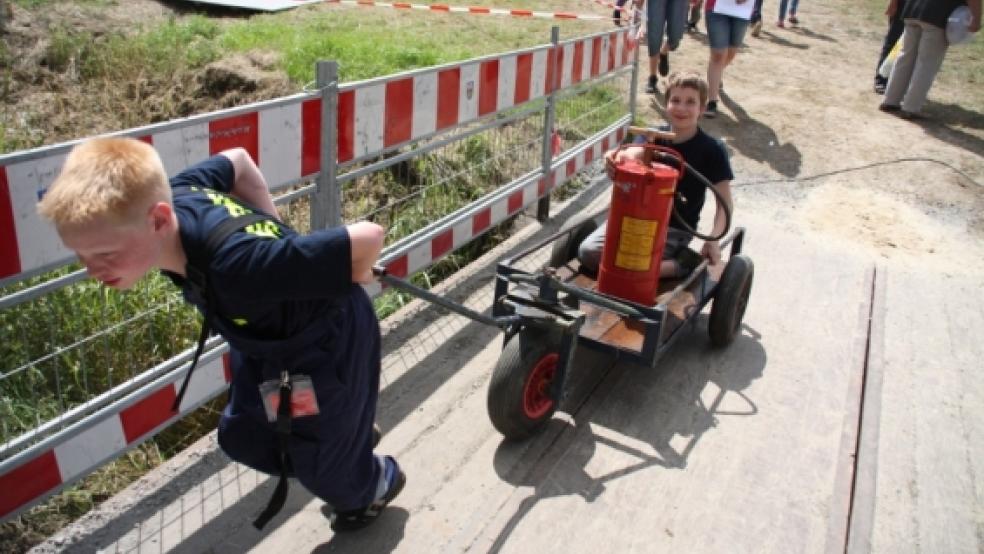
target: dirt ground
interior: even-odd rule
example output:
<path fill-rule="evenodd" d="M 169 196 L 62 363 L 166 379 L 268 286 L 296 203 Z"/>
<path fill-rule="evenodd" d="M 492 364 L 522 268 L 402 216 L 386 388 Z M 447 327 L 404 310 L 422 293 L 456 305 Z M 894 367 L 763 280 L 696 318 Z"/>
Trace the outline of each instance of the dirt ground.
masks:
<path fill-rule="evenodd" d="M 30 146 L 45 145 L 92 135 L 164 121 L 295 93 L 285 74 L 273 69 L 277 56 L 269 52 L 231 55 L 216 61 L 197 71 L 182 71 L 164 75 L 147 70 L 131 81 L 115 82 L 110 79 L 81 85 L 76 59 L 62 60 L 50 46 L 57 33 L 88 33 L 95 37 L 111 33 L 127 33 L 149 28 L 190 12 L 194 4 L 179 1 L 127 0 L 124 8 L 108 8 L 102 3 L 55 2 L 33 9 L 13 6 L 2 33 L 7 56 L 0 63 L 3 78 L 0 90 L 3 110 L 0 121 L 8 136 L 28 137 Z M 233 20 L 247 16 L 246 12 L 210 9 L 203 12 L 216 20 Z"/>

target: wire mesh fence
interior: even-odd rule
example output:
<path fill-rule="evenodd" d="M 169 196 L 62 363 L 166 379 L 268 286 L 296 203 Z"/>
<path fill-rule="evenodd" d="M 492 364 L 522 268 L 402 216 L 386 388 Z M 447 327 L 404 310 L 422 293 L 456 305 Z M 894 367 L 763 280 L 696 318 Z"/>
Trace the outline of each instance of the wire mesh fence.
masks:
<path fill-rule="evenodd" d="M 0 463 L 44 445 L 44 441 L 100 412 L 122 397 L 149 383 L 155 375 L 171 372 L 186 364 L 199 330 L 199 315 L 183 302 L 177 289 L 162 275 L 151 275 L 130 292 L 120 293 L 84 279 L 77 264 L 0 289 L 0 415 Z M 563 91 L 554 102 L 553 130 L 559 141 L 549 141 L 545 113 L 551 106 L 545 99 L 509 110 L 431 138 L 343 168 L 336 181 L 341 197 L 343 223 L 371 220 L 387 228 L 387 244 L 392 245 L 529 174 L 543 169 L 544 159 L 560 155 L 624 117 L 631 73 L 628 68 Z M 408 277 L 429 288 L 493 246 L 510 232 L 511 220 L 506 220 L 421 272 Z M 192 443 L 215 425 L 222 401 L 214 401 L 162 431 L 157 440 L 168 442 L 161 450 L 171 454 Z M 279 191 L 278 209 L 283 220 L 302 233 L 311 230 L 314 186 L 308 182 Z M 377 313 L 383 318 L 411 300 L 390 290 L 376 299 Z M 465 328 L 469 321 L 455 315 L 432 341 L 438 344 Z M 399 346 L 400 364 L 411 363 L 420 344 Z M 384 383 L 392 368 L 383 367 Z M 484 302 L 469 306 L 484 311 Z"/>
<path fill-rule="evenodd" d="M 0 461 L 104 407 L 148 368 L 164 364 L 194 345 L 200 320 L 166 278 L 156 273 L 125 294 L 109 290 L 94 281 L 81 280 L 0 308 L 0 326 L 4 336 L 0 348 Z M 455 134 L 404 148 L 383 158 L 355 166 L 339 176 L 344 222 L 367 219 L 385 226 L 390 244 L 451 213 L 541 165 L 544 128 L 543 102 L 530 108 L 498 114 L 492 123 L 455 130 Z M 573 146 L 625 113 L 626 71 L 574 88 L 557 101 L 555 127 L 563 148 Z M 483 240 L 462 252 L 457 252 L 414 280 L 426 287 L 448 275 L 489 246 Z M 282 192 L 293 197 L 279 206 L 282 218 L 301 232 L 309 230 L 310 200 L 306 194 L 292 194 L 300 186 Z M 9 298 L 14 294 L 78 270 L 76 265 L 0 290 L 0 298 Z M 407 301 L 386 296 L 376 302 L 382 316 L 392 311 Z"/>

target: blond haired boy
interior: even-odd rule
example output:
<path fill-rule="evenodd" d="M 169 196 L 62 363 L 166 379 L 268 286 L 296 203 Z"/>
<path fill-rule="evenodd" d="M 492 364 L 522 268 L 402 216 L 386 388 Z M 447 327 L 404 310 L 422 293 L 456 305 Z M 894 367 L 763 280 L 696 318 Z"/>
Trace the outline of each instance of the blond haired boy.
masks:
<path fill-rule="evenodd" d="M 371 302 L 359 283 L 368 282 L 383 244 L 384 229 L 367 221 L 301 235 L 281 222 L 263 176 L 245 149 L 229 149 L 190 167 L 169 179 L 155 150 L 147 144 L 130 138 L 98 138 L 81 143 L 71 151 L 60 174 L 38 204 L 39 213 L 53 222 L 64 244 L 75 252 L 91 276 L 114 289 L 128 289 L 151 270 L 160 269 L 206 317 L 206 325 L 223 334 L 230 346 L 233 375 L 229 400 L 219 424 L 219 444 L 230 457 L 264 473 L 279 474 L 286 494 L 286 476 L 296 476 L 305 487 L 332 506 L 332 528 L 339 532 L 367 526 L 401 490 L 406 478 L 393 457 L 373 455 L 373 427 L 380 375 L 380 340 L 378 323 Z M 274 500 L 256 524 L 261 527 L 279 508 Z M 312 393 L 314 400 L 304 403 L 296 393 Z"/>

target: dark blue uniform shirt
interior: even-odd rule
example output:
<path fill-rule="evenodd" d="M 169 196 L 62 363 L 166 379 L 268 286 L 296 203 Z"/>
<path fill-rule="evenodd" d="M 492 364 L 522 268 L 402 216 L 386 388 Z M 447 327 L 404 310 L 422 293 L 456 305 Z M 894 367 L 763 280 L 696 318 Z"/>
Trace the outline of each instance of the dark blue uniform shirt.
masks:
<path fill-rule="evenodd" d="M 232 234 L 213 255 L 207 272 L 216 298 L 215 312 L 233 323 L 245 337 L 261 339 L 281 339 L 295 335 L 335 306 L 340 297 L 352 294 L 350 242 L 345 228 L 334 228 L 301 235 L 284 225 L 262 222 Z M 192 193 L 179 193 L 174 196 L 174 207 L 179 221 L 182 246 L 192 260 L 192 253 L 204 250 L 209 231 L 224 220 L 240 212 L 242 208 L 226 199 L 224 194 L 231 190 L 234 180 L 234 167 L 226 156 L 216 155 L 183 171 L 170 180 L 172 187 L 191 187 Z M 168 275 L 187 292 L 186 282 L 175 274 Z"/>

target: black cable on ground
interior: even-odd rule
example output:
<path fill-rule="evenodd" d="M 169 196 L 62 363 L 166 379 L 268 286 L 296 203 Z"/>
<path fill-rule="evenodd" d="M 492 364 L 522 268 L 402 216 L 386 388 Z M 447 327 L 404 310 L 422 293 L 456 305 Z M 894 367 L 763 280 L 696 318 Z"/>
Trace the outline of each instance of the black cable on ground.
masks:
<path fill-rule="evenodd" d="M 907 157 L 888 161 L 878 162 L 826 172 L 816 174 L 802 177 L 754 180 L 745 182 L 736 182 L 732 185 L 736 187 L 776 183 L 791 182 L 808 181 L 844 173 L 868 169 L 876 167 L 906 162 L 928 162 L 941 165 L 950 169 L 958 174 L 966 180 L 975 185 L 984 188 L 984 184 L 977 181 L 960 169 L 947 162 L 931 158 L 919 157 Z"/>

